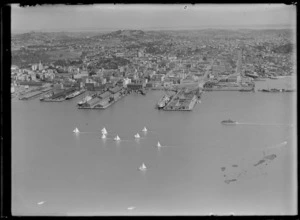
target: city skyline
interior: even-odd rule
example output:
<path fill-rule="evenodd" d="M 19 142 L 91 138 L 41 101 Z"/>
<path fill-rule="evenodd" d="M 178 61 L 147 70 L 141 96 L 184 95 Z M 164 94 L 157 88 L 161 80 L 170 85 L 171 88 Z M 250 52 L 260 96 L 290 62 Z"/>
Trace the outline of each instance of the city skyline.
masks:
<path fill-rule="evenodd" d="M 50 5 L 27 7 L 23 7 L 13 4 L 11 14 L 11 29 L 12 33 L 35 31 L 107 31 L 122 29 L 140 29 L 144 30 L 169 29 L 190 29 L 213 28 L 286 28 L 295 27 L 296 17 L 296 9 L 294 5 L 274 4 L 245 4 L 241 5 L 237 4 L 215 5 L 208 4 L 196 5 L 176 4 L 178 5 L 143 5 L 139 4 L 135 5 L 114 5 L 110 4 L 88 5 L 75 5 L 71 6 L 63 5 Z"/>

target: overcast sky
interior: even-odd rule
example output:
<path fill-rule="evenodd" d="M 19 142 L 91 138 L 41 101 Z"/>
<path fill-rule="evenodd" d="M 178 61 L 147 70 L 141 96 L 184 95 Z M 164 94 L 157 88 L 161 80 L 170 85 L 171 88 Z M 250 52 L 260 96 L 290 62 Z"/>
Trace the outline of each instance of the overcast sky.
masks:
<path fill-rule="evenodd" d="M 198 5 L 185 5 L 181 4 L 171 5 L 148 5 L 144 4 L 140 5 L 108 5 L 101 4 L 97 5 L 65 6 L 67 5 L 49 5 L 29 7 L 20 7 L 17 5 L 12 5 L 11 20 L 12 32 L 29 31 L 64 31 L 106 29 L 145 29 L 174 28 L 178 29 L 183 28 L 220 27 L 239 26 L 237 27 L 250 26 L 266 26 L 271 28 L 278 25 L 291 26 L 296 26 L 296 7 L 291 5 L 277 4 L 255 4 L 249 5 L 245 4 L 207 5 L 202 4 Z"/>

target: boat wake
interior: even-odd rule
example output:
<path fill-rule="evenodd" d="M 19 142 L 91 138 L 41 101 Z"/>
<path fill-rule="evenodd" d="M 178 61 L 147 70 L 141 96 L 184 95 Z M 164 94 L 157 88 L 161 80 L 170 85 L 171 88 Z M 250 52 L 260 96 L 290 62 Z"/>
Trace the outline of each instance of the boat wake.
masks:
<path fill-rule="evenodd" d="M 94 133 L 98 133 L 99 134 L 101 132 L 95 132 L 89 131 L 83 132 L 81 131 L 78 133 L 83 134 Z"/>
<path fill-rule="evenodd" d="M 274 149 L 286 146 L 288 142 L 286 141 L 283 142 L 270 147 L 264 148 L 265 149 Z"/>
<path fill-rule="evenodd" d="M 164 145 L 162 146 L 160 147 L 178 147 L 176 146 Z"/>
<path fill-rule="evenodd" d="M 260 123 L 254 123 L 240 122 L 235 123 L 238 125 L 250 125 L 265 126 L 294 126 L 291 124 L 281 124 L 277 123 L 279 124 L 274 124 Z"/>

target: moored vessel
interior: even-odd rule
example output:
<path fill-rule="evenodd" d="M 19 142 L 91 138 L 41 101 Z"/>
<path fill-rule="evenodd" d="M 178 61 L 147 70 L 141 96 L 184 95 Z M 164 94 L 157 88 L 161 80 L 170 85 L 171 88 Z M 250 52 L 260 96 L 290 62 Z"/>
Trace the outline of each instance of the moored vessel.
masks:
<path fill-rule="evenodd" d="M 157 108 L 160 109 L 164 108 L 169 101 L 170 101 L 170 97 L 166 95 L 164 95 L 159 101 L 157 104 Z"/>
<path fill-rule="evenodd" d="M 221 121 L 222 124 L 227 125 L 235 125 L 238 123 L 236 121 L 229 119 L 227 120 L 225 120 Z"/>
<path fill-rule="evenodd" d="M 92 98 L 92 96 L 89 96 L 89 95 L 85 97 L 84 96 L 83 100 L 80 101 L 76 104 L 79 106 L 81 106 L 85 103 L 91 100 Z"/>
<path fill-rule="evenodd" d="M 76 91 L 72 93 L 67 96 L 66 95 L 66 100 L 72 99 L 73 98 L 83 93 L 84 92 L 86 91 L 82 89 L 83 90 L 77 91 Z"/>

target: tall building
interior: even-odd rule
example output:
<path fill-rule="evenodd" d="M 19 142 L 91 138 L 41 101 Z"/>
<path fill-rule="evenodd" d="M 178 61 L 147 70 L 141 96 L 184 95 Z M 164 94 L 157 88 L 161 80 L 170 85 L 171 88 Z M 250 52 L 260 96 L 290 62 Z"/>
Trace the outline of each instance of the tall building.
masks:
<path fill-rule="evenodd" d="M 41 62 L 41 60 L 38 67 L 39 70 L 43 70 L 43 66 Z"/>

